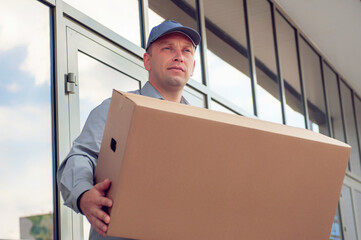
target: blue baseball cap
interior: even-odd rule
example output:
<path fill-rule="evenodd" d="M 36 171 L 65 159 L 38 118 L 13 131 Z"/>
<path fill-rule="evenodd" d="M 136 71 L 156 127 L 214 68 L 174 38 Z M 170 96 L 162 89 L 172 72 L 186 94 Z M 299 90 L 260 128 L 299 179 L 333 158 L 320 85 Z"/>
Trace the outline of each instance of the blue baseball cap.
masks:
<path fill-rule="evenodd" d="M 171 33 L 178 32 L 183 34 L 189 38 L 195 47 L 199 44 L 200 40 L 200 36 L 198 32 L 191 28 L 183 26 L 183 25 L 175 21 L 171 20 L 167 20 L 152 29 L 149 35 L 148 41 L 147 43 L 146 50 L 148 50 L 149 46 L 158 39 L 163 36 Z"/>

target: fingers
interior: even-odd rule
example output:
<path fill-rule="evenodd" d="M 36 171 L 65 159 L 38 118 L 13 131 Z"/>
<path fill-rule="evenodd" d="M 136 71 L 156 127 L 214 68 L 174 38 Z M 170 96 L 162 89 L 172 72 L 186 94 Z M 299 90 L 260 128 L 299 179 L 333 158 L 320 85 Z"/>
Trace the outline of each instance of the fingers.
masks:
<path fill-rule="evenodd" d="M 110 186 L 110 182 L 107 178 L 106 180 L 102 182 L 97 184 L 91 189 L 83 194 L 80 199 L 79 204 L 80 208 L 91 224 L 96 231 L 103 236 L 106 236 L 106 234 L 110 220 L 109 215 L 103 211 L 103 207 L 112 207 L 112 200 L 106 197 L 104 197 L 105 193 L 104 193 Z"/>
<path fill-rule="evenodd" d="M 91 224 L 96 231 L 103 236 L 105 236 L 108 229 L 107 223 L 108 225 L 110 221 L 110 217 L 103 211 L 101 209 L 93 208 L 89 217 L 87 216 L 88 219 Z"/>
<path fill-rule="evenodd" d="M 100 208 L 105 207 L 111 207 L 112 205 L 112 200 L 106 197 L 100 197 L 95 199 L 93 200 L 95 200 L 95 204 L 99 206 Z"/>
<path fill-rule="evenodd" d="M 96 219 L 100 220 L 105 223 L 108 224 L 110 222 L 110 218 L 108 214 L 103 211 L 104 210 L 94 208 L 92 214 Z"/>
<path fill-rule="evenodd" d="M 107 225 L 103 222 L 95 217 L 93 217 L 90 219 L 88 218 L 89 221 L 92 226 L 100 235 L 105 236 L 106 236 L 106 233 L 108 229 Z"/>
<path fill-rule="evenodd" d="M 101 192 L 103 193 L 109 189 L 110 185 L 110 181 L 109 179 L 105 179 L 104 181 L 99 183 L 94 186 L 95 188 L 96 189 Z"/>

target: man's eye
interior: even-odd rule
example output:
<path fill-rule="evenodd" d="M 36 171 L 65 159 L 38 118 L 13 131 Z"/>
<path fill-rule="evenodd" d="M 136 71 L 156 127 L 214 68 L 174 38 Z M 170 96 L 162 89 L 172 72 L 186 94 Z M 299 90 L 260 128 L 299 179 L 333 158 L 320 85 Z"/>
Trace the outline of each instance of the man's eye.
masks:
<path fill-rule="evenodd" d="M 185 49 L 185 52 L 188 53 L 193 53 L 192 49 Z"/>

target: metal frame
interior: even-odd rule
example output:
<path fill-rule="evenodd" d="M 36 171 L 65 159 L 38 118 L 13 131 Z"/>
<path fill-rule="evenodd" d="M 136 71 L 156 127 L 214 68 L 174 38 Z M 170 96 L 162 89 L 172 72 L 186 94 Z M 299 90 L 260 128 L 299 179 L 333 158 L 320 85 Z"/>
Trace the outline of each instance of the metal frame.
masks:
<path fill-rule="evenodd" d="M 51 71 L 50 85 L 51 91 L 51 114 L 52 142 L 52 170 L 53 202 L 53 238 L 58 240 L 60 235 L 59 232 L 59 193 L 56 179 L 58 166 L 57 161 L 58 163 L 58 135 L 56 130 L 57 122 L 57 117 L 56 106 L 55 102 L 57 93 L 55 84 L 56 74 L 55 70 L 56 68 L 56 62 L 55 39 L 55 31 L 54 27 L 55 13 L 53 7 L 50 7 L 50 18 L 49 16 L 50 24 L 50 35 Z"/>

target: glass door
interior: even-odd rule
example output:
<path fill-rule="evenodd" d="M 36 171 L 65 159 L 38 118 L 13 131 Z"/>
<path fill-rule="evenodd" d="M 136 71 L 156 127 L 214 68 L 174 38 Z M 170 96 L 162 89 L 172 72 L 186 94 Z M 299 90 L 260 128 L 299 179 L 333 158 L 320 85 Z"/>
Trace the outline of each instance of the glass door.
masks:
<path fill-rule="evenodd" d="M 91 110 L 105 100 L 111 97 L 112 90 L 128 91 L 138 89 L 144 84 L 148 77 L 148 72 L 144 69 L 141 57 L 129 53 L 118 46 L 86 30 L 71 22 L 67 22 L 66 32 L 67 46 L 67 74 L 65 78 L 67 87 L 65 93 L 68 97 L 70 142 L 73 142 L 80 132 Z M 73 239 L 88 239 L 89 230 L 90 226 L 86 218 L 67 209 L 61 203 L 61 212 L 66 211 L 68 214 L 62 214 L 62 232 L 62 236 L 72 236 Z"/>

